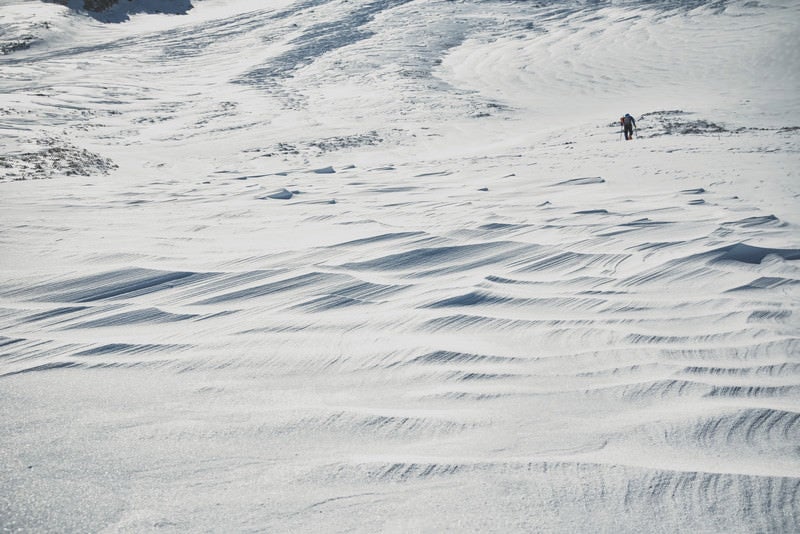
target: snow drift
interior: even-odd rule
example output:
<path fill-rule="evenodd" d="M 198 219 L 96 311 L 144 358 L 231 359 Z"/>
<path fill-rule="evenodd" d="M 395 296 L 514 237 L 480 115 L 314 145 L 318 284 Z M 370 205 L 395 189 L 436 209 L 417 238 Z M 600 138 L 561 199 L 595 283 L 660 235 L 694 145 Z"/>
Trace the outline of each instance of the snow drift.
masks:
<path fill-rule="evenodd" d="M 800 130 L 797 41 L 800 10 L 795 2 L 531 2 L 204 0 L 182 16 L 139 14 L 113 26 L 53 4 L 9 1 L 3 4 L 0 96 L 2 220 L 0 266 L 0 522 L 11 531 L 621 531 L 780 532 L 798 526 L 800 399 L 798 152 Z M 637 139 L 621 141 L 617 118 L 627 111 L 638 117 Z"/>

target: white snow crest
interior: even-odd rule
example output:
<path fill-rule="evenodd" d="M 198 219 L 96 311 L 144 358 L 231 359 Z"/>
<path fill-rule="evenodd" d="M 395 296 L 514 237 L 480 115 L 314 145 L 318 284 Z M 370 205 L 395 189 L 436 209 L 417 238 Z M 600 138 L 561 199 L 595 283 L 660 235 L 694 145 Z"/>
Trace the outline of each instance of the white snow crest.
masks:
<path fill-rule="evenodd" d="M 117 25 L 49 3 L 4 2 L 0 11 L 3 52 L 0 58 L 0 195 L 0 525 L 8 531 L 639 532 L 791 532 L 800 524 L 800 376 L 798 186 L 800 118 L 796 40 L 800 18 L 796 2 L 483 2 L 203 0 L 179 17 L 128 11 Z M 623 141 L 618 118 L 628 111 L 637 118 L 634 140 Z"/>

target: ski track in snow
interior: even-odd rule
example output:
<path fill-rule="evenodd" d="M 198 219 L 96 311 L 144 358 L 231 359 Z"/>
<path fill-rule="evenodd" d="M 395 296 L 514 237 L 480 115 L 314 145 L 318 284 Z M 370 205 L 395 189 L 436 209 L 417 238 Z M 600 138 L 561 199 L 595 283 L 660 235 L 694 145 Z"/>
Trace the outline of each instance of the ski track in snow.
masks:
<path fill-rule="evenodd" d="M 135 15 L 127 23 L 106 25 L 52 5 L 9 1 L 0 6 L 0 24 L 13 52 L 1 57 L 0 129 L 6 142 L 0 163 L 3 212 L 0 232 L 0 523 L 11 531 L 630 531 L 790 532 L 800 526 L 800 384 L 798 190 L 798 67 L 795 43 L 800 12 L 792 2 L 550 2 L 282 1 L 267 7 L 255 0 L 203 0 L 184 16 Z M 613 121 L 624 111 L 638 112 L 640 139 L 620 143 Z"/>

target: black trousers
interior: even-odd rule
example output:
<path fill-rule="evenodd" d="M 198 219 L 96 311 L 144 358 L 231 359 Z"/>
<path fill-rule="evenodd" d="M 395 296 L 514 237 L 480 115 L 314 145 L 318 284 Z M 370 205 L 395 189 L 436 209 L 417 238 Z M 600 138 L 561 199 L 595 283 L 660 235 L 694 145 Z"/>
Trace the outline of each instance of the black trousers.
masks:
<path fill-rule="evenodd" d="M 633 126 L 631 125 L 624 125 L 624 129 L 625 139 L 628 140 L 633 138 Z"/>

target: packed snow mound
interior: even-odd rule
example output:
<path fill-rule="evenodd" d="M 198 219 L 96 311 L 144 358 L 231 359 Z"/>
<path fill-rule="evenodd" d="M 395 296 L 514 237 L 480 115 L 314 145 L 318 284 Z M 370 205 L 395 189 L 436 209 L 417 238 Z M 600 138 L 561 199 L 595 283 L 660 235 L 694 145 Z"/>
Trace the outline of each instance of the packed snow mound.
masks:
<path fill-rule="evenodd" d="M 0 137 L 0 392 L 0 525 L 11 531 L 184 532 L 793 532 L 800 523 L 800 231 L 800 101 L 798 57 L 800 2 L 785 0 L 662 1 L 204 0 L 178 17 L 126 10 L 147 2 L 122 2 L 100 13 L 29 0 L 5 0 L 0 19 Z M 636 138 L 625 142 L 617 119 L 626 112 L 637 117 Z"/>

